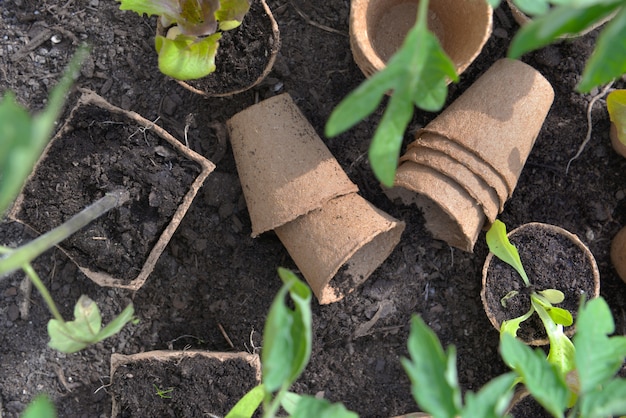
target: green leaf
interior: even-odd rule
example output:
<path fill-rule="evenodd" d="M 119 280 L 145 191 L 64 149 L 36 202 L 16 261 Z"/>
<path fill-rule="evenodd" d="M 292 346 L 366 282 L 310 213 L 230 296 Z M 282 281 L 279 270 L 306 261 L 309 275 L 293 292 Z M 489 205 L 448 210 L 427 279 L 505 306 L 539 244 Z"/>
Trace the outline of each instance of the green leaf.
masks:
<path fill-rule="evenodd" d="M 622 7 L 615 17 L 607 24 L 598 37 L 594 51 L 589 59 L 583 72 L 581 80 L 576 89 L 581 92 L 589 92 L 592 88 L 606 84 L 612 80 L 619 77 L 626 72 L 626 8 Z M 609 12 L 614 11 L 610 8 Z"/>
<path fill-rule="evenodd" d="M 606 336 L 614 332 L 615 327 L 611 312 L 605 300 L 601 298 L 591 300 L 581 307 L 578 314 L 576 325 L 576 333 L 573 339 L 576 350 L 575 361 L 579 376 L 582 395 L 590 393 L 603 385 L 615 375 L 620 368 L 626 356 L 626 337 L 620 336 L 610 337 Z"/>
<path fill-rule="evenodd" d="M 460 416 L 463 418 L 473 418 L 477 417 L 486 418 L 499 418 L 503 417 L 513 396 L 513 390 L 515 381 L 518 376 L 514 373 L 509 373 L 498 376 L 490 381 L 476 394 L 468 391 L 465 396 L 465 405 Z"/>
<path fill-rule="evenodd" d="M 38 395 L 33 399 L 24 411 L 20 418 L 57 418 L 56 410 L 54 405 L 49 399 L 46 395 Z"/>
<path fill-rule="evenodd" d="M 391 58 L 384 69 L 377 73 L 346 97 L 332 113 L 326 125 L 325 132 L 327 136 L 335 136 L 350 128 L 375 111 L 385 94 L 390 92 L 392 96 L 374 136 L 369 153 L 370 161 L 375 175 L 385 186 L 392 187 L 404 132 L 413 114 L 413 105 L 425 110 L 434 112 L 442 108 L 447 95 L 447 80 L 458 80 L 454 64 L 446 54 L 435 35 L 428 30 L 426 16 L 428 12 L 428 1 L 419 2 L 418 18 L 414 27 L 409 30 L 401 47 Z"/>
<path fill-rule="evenodd" d="M 550 344 L 550 349 L 547 359 L 549 363 L 556 367 L 564 380 L 568 372 L 575 368 L 575 349 L 571 340 L 564 334 L 562 325 L 555 322 L 552 317 L 548 309 L 554 310 L 558 309 L 569 314 L 569 312 L 559 308 L 555 308 L 548 304 L 547 307 L 534 292 L 531 296 L 531 304 L 539 316 L 546 331 Z M 560 319 L 561 314 L 556 316 Z M 571 314 L 568 316 L 571 318 Z"/>
<path fill-rule="evenodd" d="M 155 46 L 159 56 L 158 61 L 160 71 L 164 74 L 176 79 L 183 80 L 190 80 L 204 77 L 215 71 L 215 58 L 221 37 L 221 33 L 216 33 L 205 38 L 199 38 L 183 35 L 178 35 L 175 39 L 171 39 L 161 36 L 155 36 Z"/>
<path fill-rule="evenodd" d="M 298 377 L 310 359 L 312 342 L 311 311 L 310 307 L 311 295 L 310 289 L 289 270 L 281 268 L 277 271 L 284 284 L 273 301 L 265 325 L 263 339 L 264 343 L 262 353 L 263 383 L 268 393 L 272 393 L 281 388 L 288 388 Z M 285 299 L 288 293 L 296 308 L 292 309 L 286 306 Z"/>
<path fill-rule="evenodd" d="M 297 405 L 303 396 L 304 395 L 297 394 L 293 392 L 284 392 L 280 401 L 281 406 L 290 416 L 294 414 L 296 410 Z"/>
<path fill-rule="evenodd" d="M 510 46 L 508 54 L 509 58 L 518 58 L 527 52 L 538 49 L 551 43 L 558 39 L 562 35 L 579 33 L 597 21 L 608 15 L 614 11 L 618 5 L 614 3 L 612 4 L 596 4 L 585 7 L 578 7 L 574 5 L 566 4 L 560 5 L 552 9 L 547 13 L 535 18 L 529 23 L 521 28 L 515 36 Z"/>
<path fill-rule="evenodd" d="M 507 333 L 501 334 L 500 347 L 502 357 L 506 363 L 510 365 L 522 378 L 525 385 L 534 398 L 548 411 L 555 417 L 563 417 L 563 412 L 567 405 L 570 395 L 569 391 L 561 374 L 546 360 L 545 355 L 540 349 L 534 351 L 524 344 Z"/>
<path fill-rule="evenodd" d="M 220 30 L 224 31 L 234 29 L 240 25 L 245 15 L 249 11 L 250 5 L 249 0 L 220 0 L 220 7 L 215 14 L 215 16 L 219 23 Z"/>
<path fill-rule="evenodd" d="M 537 292 L 541 295 L 546 298 L 549 303 L 553 304 L 558 304 L 563 302 L 565 298 L 564 293 L 556 289 L 547 289 Z"/>
<path fill-rule="evenodd" d="M 238 401 L 228 413 L 225 418 L 250 418 L 261 404 L 265 396 L 265 389 L 262 384 L 256 386 L 252 389 Z"/>
<path fill-rule="evenodd" d="M 454 418 L 460 413 L 461 405 L 461 394 L 456 375 L 449 370 L 455 371 L 456 356 L 454 347 L 450 347 L 448 353 L 444 353 L 443 349 L 436 335 L 423 321 L 420 317 L 414 316 L 411 321 L 411 329 L 408 342 L 408 348 L 410 359 L 403 358 L 401 361 L 404 368 L 411 381 L 412 394 L 419 406 L 425 411 L 438 418 Z"/>
<path fill-rule="evenodd" d="M 358 418 L 357 414 L 346 409 L 344 405 L 339 403 L 333 404 L 324 399 L 320 399 L 310 396 L 302 396 L 296 405 L 296 409 L 290 418 Z"/>
<path fill-rule="evenodd" d="M 615 125 L 618 137 L 621 142 L 626 145 L 626 90 L 620 89 L 611 92 L 607 97 L 606 101 L 610 119 Z"/>
<path fill-rule="evenodd" d="M 520 327 L 522 322 L 526 321 L 535 311 L 533 307 L 531 306 L 530 310 L 522 316 L 508 320 L 503 321 L 501 325 L 500 332 L 501 334 L 506 333 L 514 337 L 517 337 L 517 333 Z"/>
<path fill-rule="evenodd" d="M 76 73 L 89 52 L 87 47 L 81 46 L 75 54 L 62 78 L 50 93 L 47 106 L 44 111 L 31 118 L 27 111 L 16 102 L 13 93 L 6 92 L 0 104 L 0 218 L 17 196 L 33 167 L 41 155 L 51 136 L 56 122 L 62 110 L 66 96 L 70 89 Z"/>
<path fill-rule="evenodd" d="M 96 303 L 86 296 L 82 295 L 77 302 L 74 309 L 74 321 L 62 322 L 56 319 L 51 319 L 48 323 L 48 332 L 50 339 L 48 345 L 52 348 L 65 353 L 74 353 L 86 347 L 91 344 L 98 342 L 118 332 L 125 324 L 131 320 L 134 310 L 131 303 L 114 322 L 101 331 L 101 316 L 100 311 Z"/>
<path fill-rule="evenodd" d="M 621 416 L 626 414 L 626 381 L 622 379 L 617 379 L 609 382 L 602 388 L 586 394 L 581 400 L 581 416 L 589 418 L 601 418 L 613 416 Z"/>
<path fill-rule="evenodd" d="M 544 14 L 549 11 L 550 7 L 548 0 L 515 0 L 514 2 L 517 7 L 524 13 L 528 15 L 533 16 Z"/>
<path fill-rule="evenodd" d="M 506 227 L 504 223 L 497 219 L 496 219 L 486 234 L 486 240 L 490 251 L 499 259 L 513 267 L 523 279 L 526 287 L 530 286 L 530 282 L 522 264 L 516 247 L 511 244 L 507 236 Z"/>

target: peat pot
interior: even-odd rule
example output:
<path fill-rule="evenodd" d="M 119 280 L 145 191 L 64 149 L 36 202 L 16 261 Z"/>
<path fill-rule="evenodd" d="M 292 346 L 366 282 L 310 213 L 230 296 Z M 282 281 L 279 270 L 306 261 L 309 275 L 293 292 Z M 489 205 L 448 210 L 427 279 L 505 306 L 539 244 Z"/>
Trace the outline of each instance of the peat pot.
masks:
<path fill-rule="evenodd" d="M 626 227 L 623 227 L 612 240 L 611 249 L 610 255 L 612 263 L 620 278 L 626 283 Z"/>
<path fill-rule="evenodd" d="M 393 188 L 386 190 L 388 196 L 405 204 L 415 204 L 423 210 L 427 227 L 434 237 L 462 250 L 471 252 L 481 230 L 493 222 L 514 190 L 521 172 L 539 134 L 553 101 L 554 93 L 550 83 L 534 68 L 518 60 L 502 59 L 496 62 L 473 84 L 438 116 L 416 134 L 416 140 L 407 146 L 405 154 L 401 157 Z"/>
<path fill-rule="evenodd" d="M 358 194 L 358 187 L 351 181 L 289 95 L 283 94 L 265 100 L 238 113 L 227 122 L 232 147 L 238 172 L 251 221 L 253 237 L 274 230 L 309 284 L 321 305 L 338 301 L 365 281 L 378 266 L 382 264 L 396 246 L 404 229 L 404 223 L 379 210 Z"/>
<path fill-rule="evenodd" d="M 244 352 L 234 353 L 194 351 L 151 351 L 132 355 L 111 354 L 111 384 L 109 390 L 112 397 L 112 417 L 224 417 L 240 398 L 261 382 L 261 368 L 259 355 Z"/>
<path fill-rule="evenodd" d="M 265 0 L 251 0 L 250 9 L 244 17 L 242 24 L 237 28 L 223 32 L 215 58 L 216 70 L 207 76 L 196 80 L 175 80 L 183 87 L 195 93 L 209 97 L 225 97 L 244 92 L 252 88 L 265 79 L 272 69 L 281 45 L 279 28 L 270 9 Z M 165 31 L 158 20 L 157 34 L 165 35 Z"/>
<path fill-rule="evenodd" d="M 58 245 L 78 266 L 82 272 L 99 285 L 126 288 L 135 290 L 141 287 L 154 268 L 157 261 L 191 204 L 197 192 L 214 168 L 213 163 L 188 148 L 160 127 L 137 114 L 115 107 L 93 92 L 81 89 L 81 95 L 66 121 L 50 142 L 33 170 L 8 216 L 29 226 L 37 233 L 49 231 L 112 190 L 125 189 L 129 194 L 130 200 L 120 207 L 95 220 Z"/>
<path fill-rule="evenodd" d="M 564 293 L 565 300 L 557 306 L 568 310 L 576 318 L 582 295 L 587 300 L 598 297 L 600 289 L 599 272 L 595 259 L 585 244 L 575 235 L 560 227 L 548 224 L 532 222 L 522 225 L 508 233 L 509 240 L 517 248 L 522 263 L 532 285 L 535 290 L 556 289 Z M 481 299 L 486 313 L 493 326 L 499 331 L 503 321 L 518 317 L 526 313 L 530 307 L 530 298 L 520 275 L 510 266 L 489 253 L 483 266 Z M 541 322 L 537 314 L 533 314 L 530 318 L 522 323 L 517 336 L 528 345 L 547 345 L 548 340 Z M 507 300 L 506 309 L 501 303 L 502 298 L 513 290 L 520 291 L 517 295 Z M 566 335 L 571 336 L 574 331 L 574 326 L 564 328 Z"/>
<path fill-rule="evenodd" d="M 407 33 L 415 25 L 419 0 L 352 0 L 350 15 L 350 43 L 354 60 L 367 77 L 383 69 L 389 59 L 401 46 Z M 462 73 L 476 58 L 491 35 L 492 27 L 492 10 L 486 1 L 466 0 L 433 0 L 429 1 L 428 22 L 429 29 L 437 36 L 444 50 L 454 63 L 458 74 Z"/>

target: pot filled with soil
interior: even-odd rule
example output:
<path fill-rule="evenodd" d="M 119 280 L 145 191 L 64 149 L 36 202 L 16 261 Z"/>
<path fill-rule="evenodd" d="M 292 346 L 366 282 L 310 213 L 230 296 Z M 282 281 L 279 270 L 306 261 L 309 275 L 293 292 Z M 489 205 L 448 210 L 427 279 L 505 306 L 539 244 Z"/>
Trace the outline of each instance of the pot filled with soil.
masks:
<path fill-rule="evenodd" d="M 514 268 L 490 252 L 487 257 L 482 272 L 482 286 L 481 297 L 485 311 L 492 324 L 499 332 L 503 321 L 521 317 L 529 312 L 531 305 L 531 294 L 542 293 L 549 289 L 563 293 L 564 298 L 553 306 L 569 311 L 575 320 L 582 296 L 588 300 L 599 296 L 600 285 L 598 268 L 595 259 L 585 244 L 575 235 L 555 225 L 534 222 L 520 226 L 507 234 L 510 243 L 516 248 L 531 286 L 525 286 L 522 278 Z M 537 314 L 533 314 L 521 323 L 517 336 L 526 343 L 532 345 L 546 345 L 548 341 L 544 326 Z M 573 335 L 574 326 L 567 326 L 564 333 L 569 336 Z"/>
<path fill-rule="evenodd" d="M 252 225 L 252 237 L 274 230 L 309 284 L 321 304 L 330 303 L 341 299 L 365 281 L 378 266 L 382 264 L 396 246 L 404 229 L 404 223 L 379 210 L 359 195 L 357 186 L 351 181 L 289 95 L 283 94 L 271 98 L 250 107 L 233 116 L 227 123 L 234 155 Z"/>
<path fill-rule="evenodd" d="M 221 36 L 215 59 L 215 71 L 205 77 L 187 80 L 175 80 L 182 86 L 195 93 L 209 97 L 224 97 L 240 93 L 250 89 L 257 85 L 270 73 L 281 45 L 279 28 L 270 9 L 265 0 L 252 0 L 248 11 L 239 27 L 221 32 Z M 159 19 L 157 27 L 157 35 L 165 36 L 168 28 L 164 28 Z"/>
<path fill-rule="evenodd" d="M 24 223 L 39 233 L 51 230 L 108 192 L 122 189 L 129 193 L 129 201 L 119 208 L 96 220 L 58 245 L 79 267 L 82 272 L 99 285 L 126 288 L 135 290 L 143 285 L 203 183 L 215 167 L 210 161 L 185 146 L 159 126 L 137 114 L 115 107 L 93 92 L 81 89 L 82 94 L 63 125 L 50 142 L 29 178 L 10 212 L 9 217 Z"/>
<path fill-rule="evenodd" d="M 401 46 L 408 32 L 415 25 L 419 0 L 353 0 L 351 4 L 350 19 L 350 43 L 354 60 L 367 77 L 383 69 L 389 59 Z M 430 0 L 428 7 L 428 26 L 438 39 L 446 53 L 455 65 L 457 74 L 461 74 L 480 53 L 492 30 L 492 8 L 485 2 L 470 0 Z"/>
<path fill-rule="evenodd" d="M 111 359 L 111 375 L 112 417 L 224 417 L 240 398 L 261 382 L 261 368 L 259 356 L 243 352 L 235 353 L 191 351 L 151 351 L 132 355 L 112 354 Z"/>

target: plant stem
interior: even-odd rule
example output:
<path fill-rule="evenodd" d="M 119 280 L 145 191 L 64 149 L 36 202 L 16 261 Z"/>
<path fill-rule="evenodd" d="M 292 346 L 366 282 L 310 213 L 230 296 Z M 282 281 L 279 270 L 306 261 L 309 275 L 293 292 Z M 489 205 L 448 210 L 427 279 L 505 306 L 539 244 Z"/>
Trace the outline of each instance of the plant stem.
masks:
<path fill-rule="evenodd" d="M 59 226 L 30 242 L 12 251 L 0 259 L 0 277 L 5 275 L 25 266 L 42 253 L 64 240 L 94 220 L 110 210 L 124 203 L 129 199 L 128 192 L 124 190 L 119 190 L 108 193 L 103 197 L 74 216 Z"/>
<path fill-rule="evenodd" d="M 65 322 L 62 316 L 58 310 L 51 295 L 46 287 L 30 263 L 28 263 L 22 266 L 24 271 L 29 277 L 31 281 L 37 289 L 39 291 L 53 316 L 61 323 L 64 324 Z"/>
<path fill-rule="evenodd" d="M 423 28 L 427 28 L 428 6 L 428 0 L 424 0 L 419 2 L 418 9 L 418 15 L 417 17 L 418 25 Z"/>

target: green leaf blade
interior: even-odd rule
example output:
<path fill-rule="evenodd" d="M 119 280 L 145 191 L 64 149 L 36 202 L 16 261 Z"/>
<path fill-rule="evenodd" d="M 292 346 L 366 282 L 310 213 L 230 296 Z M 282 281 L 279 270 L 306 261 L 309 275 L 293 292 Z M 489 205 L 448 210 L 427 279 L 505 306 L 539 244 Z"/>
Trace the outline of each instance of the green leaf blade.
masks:
<path fill-rule="evenodd" d="M 454 364 L 456 359 L 455 352 L 452 347 L 446 356 L 437 337 L 431 329 L 417 316 L 413 316 L 411 323 L 411 329 L 408 344 L 410 359 L 402 358 L 402 364 L 412 383 L 412 394 L 419 406 L 425 411 L 434 416 L 444 418 L 454 418 L 460 413 L 461 405 L 461 395 L 456 376 L 450 376 L 449 369 L 450 364 Z"/>
<path fill-rule="evenodd" d="M 541 350 L 534 351 L 518 340 L 508 334 L 501 334 L 500 346 L 501 354 L 506 363 L 510 365 L 522 378 L 525 385 L 534 398 L 547 410 L 555 417 L 563 417 L 563 413 L 568 403 L 570 397 L 570 393 L 560 373 L 556 371 L 554 367 L 548 363 Z"/>
<path fill-rule="evenodd" d="M 496 219 L 486 234 L 486 239 L 489 249 L 495 256 L 515 269 L 522 278 L 526 286 L 530 286 L 530 282 L 522 264 L 517 248 L 511 244 L 508 238 L 505 224 L 499 220 Z"/>
<path fill-rule="evenodd" d="M 486 418 L 501 418 L 505 413 L 513 396 L 514 383 L 518 376 L 514 373 L 508 373 L 497 377 L 490 381 L 476 394 L 468 392 L 465 397 L 465 405 L 461 414 L 461 418 L 473 418 L 477 417 Z"/>
<path fill-rule="evenodd" d="M 256 386 L 252 389 L 237 402 L 225 417 L 226 418 L 251 418 L 254 413 L 261 404 L 265 396 L 265 389 L 262 384 Z"/>
<path fill-rule="evenodd" d="M 205 38 L 199 38 L 182 35 L 178 35 L 175 39 L 171 39 L 161 36 L 155 36 L 155 46 L 159 56 L 158 61 L 159 68 L 162 73 L 178 80 L 189 80 L 198 79 L 206 76 L 215 71 L 215 58 L 221 37 L 221 33 L 216 33 Z"/>
<path fill-rule="evenodd" d="M 339 403 L 333 404 L 324 399 L 319 399 L 308 395 L 304 395 L 299 399 L 294 412 L 291 416 L 291 418 L 358 418 L 357 414 L 346 409 L 344 405 Z"/>
<path fill-rule="evenodd" d="M 269 311 L 264 330 L 264 344 L 262 352 L 263 383 L 268 393 L 272 393 L 282 388 L 288 388 L 298 377 L 310 359 L 312 343 L 311 314 L 310 306 L 311 290 L 291 272 L 281 268 L 278 273 L 284 283 L 274 300 Z M 284 300 L 288 294 L 296 307 L 292 309 L 287 307 Z"/>
<path fill-rule="evenodd" d="M 577 331 L 573 339 L 576 350 L 575 360 L 580 382 L 581 392 L 584 395 L 592 392 L 610 380 L 620 369 L 626 356 L 626 337 L 620 336 L 608 337 L 608 334 L 614 333 L 615 327 L 611 312 L 605 300 L 601 298 L 592 300 L 581 306 L 577 318 L 576 327 Z"/>
<path fill-rule="evenodd" d="M 592 88 L 609 83 L 613 79 L 618 78 L 626 72 L 626 8 L 624 6 L 605 27 L 598 38 L 594 51 L 589 59 L 583 72 L 581 80 L 577 88 L 580 92 L 589 92 Z"/>

